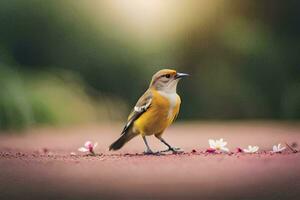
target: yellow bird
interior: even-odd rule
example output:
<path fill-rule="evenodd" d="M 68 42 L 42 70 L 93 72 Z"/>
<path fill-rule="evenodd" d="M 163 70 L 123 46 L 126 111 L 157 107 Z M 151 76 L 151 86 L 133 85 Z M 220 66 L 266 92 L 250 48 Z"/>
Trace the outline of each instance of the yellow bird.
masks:
<path fill-rule="evenodd" d="M 181 101 L 179 96 L 176 91 L 178 82 L 180 79 L 189 75 L 185 73 L 180 73 L 173 70 L 167 69 L 163 69 L 154 74 L 151 82 L 148 89 L 146 91 L 140 98 L 136 104 L 133 110 L 130 114 L 127 122 L 122 132 L 120 137 L 115 142 L 110 145 L 109 150 L 117 150 L 121 148 L 130 140 L 137 135 L 141 135 L 143 139 L 146 146 L 145 154 L 156 154 L 150 148 L 147 142 L 146 137 L 147 136 L 153 135 L 157 138 L 169 148 L 162 152 L 171 151 L 174 153 L 181 151 L 179 148 L 175 148 L 168 144 L 162 137 L 162 135 L 165 129 L 172 124 L 172 123 L 176 118 L 179 112 L 180 106 Z"/>

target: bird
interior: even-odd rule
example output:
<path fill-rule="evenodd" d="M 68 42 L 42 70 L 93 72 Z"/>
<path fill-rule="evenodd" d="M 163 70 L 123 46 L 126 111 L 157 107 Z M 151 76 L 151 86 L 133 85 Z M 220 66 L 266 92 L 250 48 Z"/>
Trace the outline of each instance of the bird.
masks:
<path fill-rule="evenodd" d="M 123 129 L 119 138 L 109 146 L 109 151 L 114 150 L 115 151 L 120 149 L 129 141 L 136 136 L 141 135 L 146 147 L 144 153 L 149 155 L 164 152 L 181 153 L 182 149 L 171 146 L 162 136 L 166 128 L 170 126 L 174 122 L 178 115 L 180 108 L 181 101 L 180 97 L 177 93 L 177 85 L 180 79 L 189 76 L 189 74 L 177 72 L 176 70 L 170 69 L 162 69 L 155 73 L 152 77 L 149 87 L 139 99 L 128 117 L 127 122 Z M 147 141 L 146 136 L 150 136 L 153 135 L 168 147 L 165 151 L 156 152 L 152 151 Z"/>

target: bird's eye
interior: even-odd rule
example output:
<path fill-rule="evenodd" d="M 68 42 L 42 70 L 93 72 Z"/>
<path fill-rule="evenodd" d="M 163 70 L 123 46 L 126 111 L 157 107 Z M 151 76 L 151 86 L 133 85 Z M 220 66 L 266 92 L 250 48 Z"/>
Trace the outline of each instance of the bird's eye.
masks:
<path fill-rule="evenodd" d="M 165 76 L 166 78 L 170 78 L 170 74 L 166 74 Z"/>

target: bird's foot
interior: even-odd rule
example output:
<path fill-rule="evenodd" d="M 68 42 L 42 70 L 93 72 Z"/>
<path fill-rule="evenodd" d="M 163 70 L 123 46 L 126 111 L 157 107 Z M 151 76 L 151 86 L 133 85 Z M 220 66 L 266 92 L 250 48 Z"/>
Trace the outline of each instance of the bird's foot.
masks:
<path fill-rule="evenodd" d="M 177 154 L 184 153 L 184 152 L 185 151 L 180 148 L 174 147 L 172 147 L 165 150 L 159 152 L 165 153 L 163 152 L 168 152 L 172 151 L 173 154 Z"/>
<path fill-rule="evenodd" d="M 159 152 L 154 152 L 150 149 L 148 149 L 144 151 L 144 155 L 155 155 L 160 156 L 158 155 L 163 155 L 163 153 L 158 151 Z"/>

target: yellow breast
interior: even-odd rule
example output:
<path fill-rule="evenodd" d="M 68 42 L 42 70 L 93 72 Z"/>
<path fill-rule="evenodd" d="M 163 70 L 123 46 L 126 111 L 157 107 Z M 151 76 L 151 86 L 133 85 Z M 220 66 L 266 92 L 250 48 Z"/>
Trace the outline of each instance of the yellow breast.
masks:
<path fill-rule="evenodd" d="M 177 114 L 178 114 L 180 105 L 180 99 L 178 95 L 176 93 L 172 94 L 167 94 L 153 90 L 152 93 L 153 97 L 151 105 L 145 113 L 140 116 L 141 117 L 137 119 L 134 124 L 134 128 L 138 130 L 141 134 L 146 135 L 159 134 L 163 132 L 173 121 Z"/>

